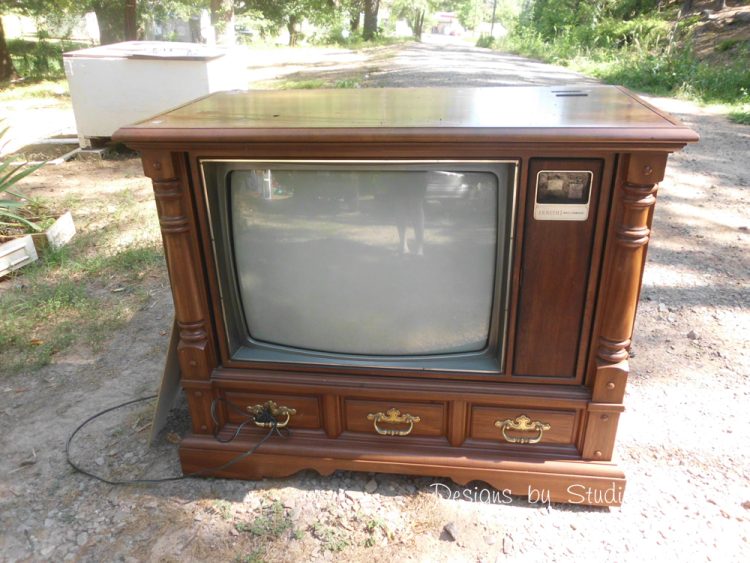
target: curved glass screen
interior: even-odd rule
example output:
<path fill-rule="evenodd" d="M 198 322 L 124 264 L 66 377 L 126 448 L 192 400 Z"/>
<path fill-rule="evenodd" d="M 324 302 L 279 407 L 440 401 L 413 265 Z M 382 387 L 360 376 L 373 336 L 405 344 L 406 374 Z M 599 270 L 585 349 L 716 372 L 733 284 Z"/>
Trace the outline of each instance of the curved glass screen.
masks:
<path fill-rule="evenodd" d="M 490 332 L 498 252 L 498 229 L 504 237 L 504 220 L 498 218 L 498 196 L 506 193 L 496 174 L 484 171 L 459 172 L 439 169 L 420 170 L 268 169 L 248 167 L 227 171 L 231 241 L 240 300 L 250 337 L 255 341 L 306 350 L 342 354 L 387 356 L 434 355 L 481 351 L 486 348 Z"/>

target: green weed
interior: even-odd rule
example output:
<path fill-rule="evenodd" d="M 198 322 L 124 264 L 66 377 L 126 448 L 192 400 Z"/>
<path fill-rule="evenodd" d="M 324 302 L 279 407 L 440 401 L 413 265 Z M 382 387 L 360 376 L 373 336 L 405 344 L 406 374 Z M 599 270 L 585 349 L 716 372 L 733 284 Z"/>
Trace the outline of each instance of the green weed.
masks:
<path fill-rule="evenodd" d="M 248 532 L 258 537 L 265 539 L 278 539 L 286 532 L 292 528 L 292 521 L 281 502 L 276 500 L 271 504 L 266 506 L 261 509 L 261 515 L 255 518 L 252 522 L 246 523 L 239 522 L 236 526 L 237 531 Z"/>
<path fill-rule="evenodd" d="M 312 535 L 321 542 L 324 549 L 336 553 L 341 551 L 349 545 L 349 544 L 342 531 L 326 526 L 319 522 L 316 522 L 312 527 Z"/>

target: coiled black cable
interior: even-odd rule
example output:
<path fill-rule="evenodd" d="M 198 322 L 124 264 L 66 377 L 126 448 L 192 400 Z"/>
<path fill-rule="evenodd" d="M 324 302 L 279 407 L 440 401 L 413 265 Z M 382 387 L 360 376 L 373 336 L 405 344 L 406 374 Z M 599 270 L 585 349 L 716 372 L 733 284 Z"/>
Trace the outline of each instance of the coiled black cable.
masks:
<path fill-rule="evenodd" d="M 262 439 L 250 449 L 242 453 L 221 465 L 178 476 L 148 479 L 114 480 L 97 475 L 79 466 L 71 459 L 70 448 L 74 438 L 82 429 L 95 420 L 108 413 L 130 405 L 154 399 L 158 395 L 152 395 L 125 402 L 103 410 L 81 422 L 68 438 L 65 448 L 66 461 L 78 472 L 97 480 L 112 485 L 145 484 L 155 484 L 182 480 L 188 478 L 204 476 L 210 473 L 221 471 L 239 462 L 253 454 L 274 434 L 283 437 L 287 437 L 289 433 L 287 429 L 283 434 L 277 426 L 278 421 L 268 412 L 264 412 L 264 421 L 271 424 L 268 433 L 264 435 Z M 224 399 L 219 398 L 212 401 L 210 410 L 215 429 L 214 438 L 221 443 L 227 443 L 233 441 L 247 424 L 254 422 L 255 417 L 247 415 L 245 411 Z M 231 437 L 225 440 L 218 437 L 219 424 L 216 415 L 216 406 L 217 402 L 223 402 L 235 411 L 239 411 L 248 418 L 240 424 Z"/>

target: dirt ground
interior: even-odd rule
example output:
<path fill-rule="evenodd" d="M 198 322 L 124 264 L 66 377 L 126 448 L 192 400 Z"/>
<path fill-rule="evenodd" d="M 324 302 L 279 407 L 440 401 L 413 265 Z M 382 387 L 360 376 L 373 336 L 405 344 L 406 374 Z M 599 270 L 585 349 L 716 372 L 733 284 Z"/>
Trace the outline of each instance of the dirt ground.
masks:
<path fill-rule="evenodd" d="M 149 298 L 124 327 L 114 333 L 98 353 L 81 346 L 57 355 L 50 366 L 0 380 L 0 559 L 10 561 L 63 560 L 106 561 L 416 560 L 421 561 L 662 561 L 669 558 L 691 561 L 750 561 L 750 328 L 749 253 L 750 127 L 733 124 L 715 110 L 676 100 L 652 98 L 650 102 L 680 117 L 701 134 L 702 141 L 673 156 L 659 193 L 636 330 L 625 411 L 620 424 L 615 458 L 629 478 L 623 508 L 606 509 L 530 502 L 516 497 L 507 505 L 445 499 L 446 489 L 464 490 L 443 480 L 340 472 L 326 478 L 307 471 L 287 479 L 256 482 L 194 479 L 153 486 L 109 486 L 72 471 L 64 457 L 65 440 L 80 421 L 106 407 L 156 392 L 172 317 L 172 305 L 165 272 L 144 281 Z M 430 85 L 560 84 L 586 80 L 565 69 L 473 47 L 425 43 L 362 53 L 313 57 L 285 66 L 279 51 L 275 62 L 252 69 L 258 79 L 358 76 L 363 87 Z M 89 469 L 117 477 L 178 475 L 176 446 L 164 439 L 154 449 L 146 446 L 150 405 L 143 404 L 111 414 L 81 434 L 73 456 Z M 135 205 L 152 208 L 149 182 L 141 178 L 138 160 L 97 163 L 75 161 L 42 170 L 27 186 L 58 198 L 75 192 L 82 198 L 107 198 L 126 187 L 133 192 Z M 102 217 L 83 221 L 82 231 L 100 228 Z M 443 529 L 452 522 L 457 541 L 450 541 Z M 169 429 L 179 432 L 185 421 L 173 420 Z M 155 212 L 146 229 L 155 230 Z"/>

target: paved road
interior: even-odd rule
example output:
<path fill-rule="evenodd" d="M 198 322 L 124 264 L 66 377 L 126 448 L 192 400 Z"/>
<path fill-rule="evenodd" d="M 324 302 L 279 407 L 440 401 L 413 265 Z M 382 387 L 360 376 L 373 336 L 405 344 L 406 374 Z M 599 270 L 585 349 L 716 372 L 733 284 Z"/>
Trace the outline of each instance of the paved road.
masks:
<path fill-rule="evenodd" d="M 410 44 L 398 51 L 394 57 L 382 69 L 372 73 L 367 85 L 373 87 L 398 86 L 472 86 L 551 85 L 570 83 L 594 82 L 593 80 L 563 67 L 550 65 L 515 55 L 476 47 L 464 44 L 448 43 L 429 38 L 427 42 Z"/>

